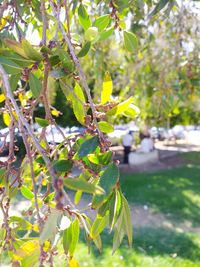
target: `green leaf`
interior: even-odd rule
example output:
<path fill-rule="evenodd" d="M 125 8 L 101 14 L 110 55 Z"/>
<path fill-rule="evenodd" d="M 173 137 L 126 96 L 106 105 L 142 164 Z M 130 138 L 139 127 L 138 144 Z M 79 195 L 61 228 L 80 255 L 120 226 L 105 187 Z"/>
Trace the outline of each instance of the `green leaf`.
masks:
<path fill-rule="evenodd" d="M 92 24 L 88 14 L 83 4 L 80 4 L 78 8 L 78 14 L 79 20 L 81 25 L 85 31 L 90 27 L 91 27 Z"/>
<path fill-rule="evenodd" d="M 113 253 L 112 251 L 113 255 L 116 250 L 117 250 L 121 243 L 125 234 L 123 225 L 124 221 L 124 219 L 123 212 L 121 212 L 119 217 L 117 221 L 117 227 L 116 227 L 113 239 Z"/>
<path fill-rule="evenodd" d="M 98 122 L 99 128 L 101 131 L 102 132 L 106 133 L 110 133 L 114 131 L 114 129 L 113 125 L 112 125 L 109 123 L 105 121 L 100 121 L 102 122 Z"/>
<path fill-rule="evenodd" d="M 54 55 L 49 58 L 49 63 L 50 61 L 51 66 L 55 66 L 56 65 L 61 61 L 58 55 Z"/>
<path fill-rule="evenodd" d="M 73 256 L 76 246 L 78 242 L 80 231 L 80 223 L 78 219 L 77 218 L 72 222 L 73 223 L 69 226 L 72 227 L 72 238 L 69 248 L 69 252 L 71 256 Z"/>
<path fill-rule="evenodd" d="M 99 144 L 99 138 L 96 136 L 95 136 L 91 138 L 82 143 L 78 151 L 78 156 L 80 157 L 84 157 L 91 153 L 95 151 Z"/>
<path fill-rule="evenodd" d="M 98 29 L 97 27 L 90 27 L 85 31 L 85 35 L 84 36 L 86 41 L 94 43 L 98 40 L 99 36 Z"/>
<path fill-rule="evenodd" d="M 90 234 L 92 222 L 90 218 L 86 216 L 85 215 L 86 219 L 85 222 L 82 220 L 83 225 L 85 224 L 85 226 L 84 227 L 87 234 L 88 235 Z M 93 241 L 98 250 L 101 251 L 102 249 L 102 243 L 100 235 L 96 236 L 94 239 L 93 237 Z M 81 217 L 83 218 L 82 215 Z"/>
<path fill-rule="evenodd" d="M 112 151 L 106 151 L 105 153 L 101 154 L 98 155 L 99 161 L 100 164 L 107 165 L 110 161 L 113 154 Z"/>
<path fill-rule="evenodd" d="M 132 104 L 130 104 L 128 108 L 126 108 L 128 109 L 124 111 L 124 115 L 133 119 L 137 117 L 139 115 L 140 111 L 140 109 L 136 106 Z"/>
<path fill-rule="evenodd" d="M 93 154 L 89 154 L 88 157 L 89 161 L 95 164 L 99 164 L 99 160 L 97 155 Z"/>
<path fill-rule="evenodd" d="M 128 203 L 126 199 L 123 195 L 121 195 L 122 201 L 122 205 L 124 220 L 124 224 L 126 233 L 128 237 L 129 246 L 132 246 L 132 229 L 131 214 L 130 209 Z"/>
<path fill-rule="evenodd" d="M 68 228 L 64 230 L 63 235 L 63 247 L 66 254 L 68 253 L 69 249 L 72 239 L 72 229 L 71 224 L 69 228 L 68 226 Z"/>
<path fill-rule="evenodd" d="M 64 180 L 64 185 L 69 188 L 73 190 L 80 191 L 91 194 L 102 194 L 104 193 L 103 189 L 98 186 L 97 186 L 86 181 L 80 178 L 68 178 Z"/>
<path fill-rule="evenodd" d="M 68 100 L 72 101 L 72 105 L 73 111 L 78 121 L 83 125 L 85 124 L 85 111 L 83 103 L 85 103 L 85 97 L 83 92 L 81 88 L 78 83 L 76 83 L 74 88 L 74 92 L 75 96 L 70 92 L 68 93 L 67 98 Z"/>
<path fill-rule="evenodd" d="M 126 49 L 130 52 L 135 52 L 137 50 L 138 46 L 138 41 L 136 35 L 131 32 L 126 31 L 125 30 L 123 34 L 124 36 L 124 45 Z"/>
<path fill-rule="evenodd" d="M 28 188 L 23 185 L 22 185 L 20 190 L 22 195 L 26 198 L 30 200 L 34 198 L 34 193 L 28 189 Z"/>
<path fill-rule="evenodd" d="M 50 72 L 50 76 L 56 79 L 60 79 L 61 78 L 66 77 L 66 74 L 64 70 L 60 68 L 56 68 L 58 69 L 55 69 Z"/>
<path fill-rule="evenodd" d="M 62 214 L 63 213 L 57 210 L 52 210 L 48 218 L 43 227 L 42 233 L 40 235 L 40 244 L 42 244 L 47 240 L 51 240 L 49 241 L 53 242 L 56 234 L 58 230 L 57 229 L 58 220 L 61 218 Z"/>
<path fill-rule="evenodd" d="M 39 126 L 43 127 L 47 127 L 49 125 L 49 121 L 48 120 L 37 117 L 35 117 L 35 120 Z"/>
<path fill-rule="evenodd" d="M 104 203 L 107 199 L 107 196 L 103 195 L 95 195 L 92 200 L 92 208 L 95 209 L 100 208 Z"/>
<path fill-rule="evenodd" d="M 27 59 L 28 58 L 21 44 L 12 39 L 6 39 L 8 38 L 4 39 L 4 43 L 5 43 L 7 47 L 14 51 L 18 54 Z"/>
<path fill-rule="evenodd" d="M 83 57 L 87 55 L 89 51 L 91 46 L 91 42 L 86 42 L 80 51 L 79 50 L 78 57 Z"/>
<path fill-rule="evenodd" d="M 92 200 L 92 208 L 97 209 L 95 208 L 100 208 L 107 200 L 110 194 L 116 185 L 119 179 L 119 170 L 117 166 L 113 163 L 111 163 L 105 170 L 101 176 L 99 180 L 99 184 L 104 190 L 106 194 L 104 195 L 95 195 Z"/>
<path fill-rule="evenodd" d="M 30 73 L 29 80 L 29 85 L 32 93 L 35 98 L 39 97 L 42 90 L 42 84 L 41 82 L 34 74 Z"/>
<path fill-rule="evenodd" d="M 97 155 L 93 154 L 89 154 L 88 157 L 88 158 L 90 161 L 91 162 L 95 164 L 99 164 L 106 165 L 109 163 L 112 156 L 112 151 L 107 151 L 104 153 L 98 153 Z"/>
<path fill-rule="evenodd" d="M 130 246 L 132 245 L 132 230 L 131 217 L 131 213 L 129 208 L 128 203 L 124 196 L 121 194 L 120 193 L 121 197 L 122 204 L 121 212 L 117 221 L 117 226 L 115 230 L 113 241 L 113 253 L 114 253 L 121 243 L 125 233 L 126 233 L 128 237 L 128 241 Z"/>
<path fill-rule="evenodd" d="M 109 73 L 110 72 L 106 72 L 103 83 L 103 86 L 101 96 L 101 103 L 104 104 L 111 99 L 110 98 L 110 97 L 112 93 L 113 87 L 113 85 L 111 77 Z"/>
<path fill-rule="evenodd" d="M 21 67 L 27 67 L 35 63 L 35 61 L 27 59 L 17 54 L 17 53 L 6 50 L 6 51 L 3 52 L 2 55 L 3 56 L 8 59 L 15 62 L 17 64 Z"/>
<path fill-rule="evenodd" d="M 169 0 L 160 0 L 153 10 L 149 15 L 148 17 L 151 17 L 155 15 L 165 7 L 169 2 Z"/>
<path fill-rule="evenodd" d="M 95 245 L 100 252 L 102 251 L 102 241 L 100 235 L 96 236 L 96 238 L 93 238 L 93 241 Z"/>
<path fill-rule="evenodd" d="M 108 14 L 104 15 L 96 19 L 94 23 L 94 26 L 98 28 L 99 32 L 103 31 L 108 25 L 110 21 L 110 16 L 111 15 Z"/>
<path fill-rule="evenodd" d="M 109 220 L 110 230 L 111 232 L 115 224 L 117 219 L 120 212 L 121 205 L 122 201 L 121 200 L 121 196 L 119 191 L 115 191 L 113 194 L 109 204 L 110 204 L 109 207 Z"/>
<path fill-rule="evenodd" d="M 113 163 L 111 163 L 105 170 L 101 176 L 100 175 L 100 180 L 99 184 L 105 191 L 107 196 L 108 195 L 109 195 L 111 191 L 112 191 L 119 179 L 119 170 L 117 166 Z"/>
<path fill-rule="evenodd" d="M 67 73 L 69 73 L 73 72 L 74 68 L 74 64 L 70 57 L 69 53 L 63 49 L 59 48 L 61 49 L 57 49 L 56 52 L 58 55 L 60 60 L 62 61 L 63 65 L 64 68 Z"/>
<path fill-rule="evenodd" d="M 73 165 L 72 161 L 70 160 L 60 159 L 62 160 L 58 160 L 53 163 L 53 166 L 56 172 L 66 172 L 70 171 Z"/>
<path fill-rule="evenodd" d="M 0 64 L 3 65 L 3 66 L 5 70 L 8 74 L 17 74 L 21 72 L 22 71 L 22 67 L 21 67 L 14 62 L 2 56 L 0 56 Z"/>
<path fill-rule="evenodd" d="M 55 195 L 55 192 L 50 193 L 46 198 L 45 196 L 44 202 L 45 204 L 50 203 L 53 199 Z"/>
<path fill-rule="evenodd" d="M 133 101 L 133 97 L 131 97 L 129 98 L 116 106 L 107 112 L 106 115 L 111 116 L 116 115 L 114 116 L 119 115 L 126 111 L 130 105 Z"/>
<path fill-rule="evenodd" d="M 113 28 L 109 28 L 111 29 L 107 29 L 106 31 L 101 32 L 100 36 L 99 37 L 98 41 L 103 41 L 107 39 L 113 34 L 114 30 Z"/>
<path fill-rule="evenodd" d="M 85 103 L 85 97 L 83 91 L 78 83 L 76 83 L 74 89 L 74 91 L 77 97 L 84 103 Z"/>
<path fill-rule="evenodd" d="M 10 87 L 13 93 L 15 90 L 16 90 L 18 82 L 20 78 L 21 74 L 13 74 L 15 75 L 11 75 L 9 80 L 10 86 Z"/>
<path fill-rule="evenodd" d="M 103 231 L 106 226 L 108 222 L 108 216 L 103 216 L 105 217 L 97 217 L 94 222 L 91 228 L 90 234 L 91 238 L 95 238 Z"/>
<path fill-rule="evenodd" d="M 83 125 L 85 125 L 85 110 L 83 104 L 79 101 L 75 99 L 73 99 L 72 106 L 74 114 L 77 120 Z"/>
<path fill-rule="evenodd" d="M 10 216 L 9 219 L 9 223 L 12 223 L 16 226 L 14 227 L 12 225 L 12 228 L 14 228 L 19 227 L 21 231 L 22 230 L 31 230 L 33 229 L 33 225 L 28 221 L 20 217 L 16 216 Z"/>
<path fill-rule="evenodd" d="M 77 205 L 78 205 L 79 202 L 82 196 L 82 191 L 78 190 L 75 194 L 74 199 L 74 204 Z"/>
<path fill-rule="evenodd" d="M 104 203 L 98 210 L 98 215 L 102 217 L 104 217 L 109 211 L 110 203 L 110 199 L 109 199 L 105 202 Z"/>
<path fill-rule="evenodd" d="M 37 61 L 41 61 L 43 58 L 41 54 L 26 40 L 24 38 L 22 41 L 22 46 L 25 53 L 27 57 L 27 58 Z"/>
<path fill-rule="evenodd" d="M 67 229 L 65 229 L 63 236 L 63 247 L 65 251 L 66 254 L 70 253 L 68 254 L 71 256 L 73 256 L 76 246 L 78 242 L 80 231 L 80 223 L 78 219 L 76 218 Z"/>

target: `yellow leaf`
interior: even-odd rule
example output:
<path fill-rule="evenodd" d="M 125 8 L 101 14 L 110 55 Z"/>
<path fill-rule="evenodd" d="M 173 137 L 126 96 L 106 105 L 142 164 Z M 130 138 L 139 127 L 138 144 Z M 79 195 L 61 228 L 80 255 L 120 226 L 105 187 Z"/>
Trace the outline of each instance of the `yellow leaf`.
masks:
<path fill-rule="evenodd" d="M 46 253 L 51 247 L 51 243 L 49 241 L 45 241 L 43 245 L 43 249 Z"/>
<path fill-rule="evenodd" d="M 18 97 L 20 101 L 22 106 L 25 106 L 27 102 L 27 98 L 26 95 L 21 94 L 23 93 L 19 93 Z"/>
<path fill-rule="evenodd" d="M 69 265 L 71 267 L 79 267 L 79 265 L 75 259 L 76 258 L 72 258 L 71 260 L 70 258 Z"/>
<path fill-rule="evenodd" d="M 12 113 L 16 120 L 18 120 L 18 117 L 16 111 L 13 111 Z"/>
<path fill-rule="evenodd" d="M 54 109 L 52 111 L 51 109 L 51 114 L 56 117 L 58 117 L 60 113 L 58 110 Z"/>
<path fill-rule="evenodd" d="M 24 243 L 18 248 L 13 256 L 13 259 L 16 260 L 22 260 L 26 258 L 27 257 L 32 256 L 30 255 L 37 253 L 37 251 L 39 255 L 39 241 L 37 240 L 30 240 Z"/>
<path fill-rule="evenodd" d="M 33 231 L 38 232 L 39 232 L 39 229 L 37 224 L 34 224 L 33 227 Z"/>
<path fill-rule="evenodd" d="M 106 72 L 103 83 L 103 86 L 101 96 L 101 103 L 104 104 L 109 100 L 110 100 L 110 97 L 112 93 L 113 87 L 113 85 L 111 77 L 109 73 L 107 72 Z"/>
<path fill-rule="evenodd" d="M 10 124 L 11 119 L 9 113 L 7 112 L 3 112 L 3 120 L 6 126 L 9 126 Z"/>
<path fill-rule="evenodd" d="M 42 180 L 42 186 L 46 186 L 47 184 L 47 178 L 45 176 Z"/>
<path fill-rule="evenodd" d="M 141 61 L 144 57 L 145 56 L 141 53 L 143 52 L 139 52 L 138 55 L 138 57 Z"/>
<path fill-rule="evenodd" d="M 0 30 L 3 29 L 7 22 L 8 21 L 4 18 L 1 18 L 0 21 Z"/>
<path fill-rule="evenodd" d="M 6 98 L 4 94 L 0 94 L 0 103 L 2 103 Z"/>

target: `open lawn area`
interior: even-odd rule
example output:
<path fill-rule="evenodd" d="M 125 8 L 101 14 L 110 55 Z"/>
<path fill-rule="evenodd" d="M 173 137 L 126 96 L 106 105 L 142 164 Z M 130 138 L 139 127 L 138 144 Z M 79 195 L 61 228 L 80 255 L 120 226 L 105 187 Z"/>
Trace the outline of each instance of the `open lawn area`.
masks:
<path fill-rule="evenodd" d="M 134 244 L 132 249 L 127 248 L 126 239 L 119 250 L 112 256 L 112 234 L 104 233 L 102 237 L 105 242 L 104 248 L 101 254 L 92 250 L 90 256 L 87 253 L 86 245 L 80 244 L 76 256 L 80 266 L 85 266 L 92 267 L 96 266 L 135 267 L 200 267 L 200 215 L 200 166 L 198 165 L 200 153 L 193 153 L 183 154 L 184 159 L 189 162 L 184 166 L 177 168 L 150 173 L 146 172 L 145 173 L 123 174 L 121 178 L 122 190 L 127 198 L 132 208 Z M 151 217 L 156 216 L 153 224 L 148 220 L 144 223 L 141 215 L 141 222 L 134 224 L 134 208 L 146 209 L 151 213 Z M 164 221 L 157 226 L 156 218 L 162 214 L 162 218 L 166 218 L 168 225 Z"/>

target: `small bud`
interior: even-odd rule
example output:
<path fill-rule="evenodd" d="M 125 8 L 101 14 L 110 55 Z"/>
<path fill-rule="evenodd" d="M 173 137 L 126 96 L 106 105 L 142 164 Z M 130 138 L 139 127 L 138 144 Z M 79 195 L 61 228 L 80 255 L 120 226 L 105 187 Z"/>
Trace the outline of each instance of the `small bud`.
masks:
<path fill-rule="evenodd" d="M 59 202 L 56 204 L 56 208 L 59 210 L 63 210 L 64 206 L 61 202 Z"/>

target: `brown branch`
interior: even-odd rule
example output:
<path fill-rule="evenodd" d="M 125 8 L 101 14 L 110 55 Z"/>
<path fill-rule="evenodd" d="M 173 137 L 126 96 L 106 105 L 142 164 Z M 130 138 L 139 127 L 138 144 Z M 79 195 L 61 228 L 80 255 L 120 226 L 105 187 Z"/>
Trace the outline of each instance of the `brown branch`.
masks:
<path fill-rule="evenodd" d="M 42 13 L 42 42 L 41 40 L 42 45 L 46 45 L 46 35 L 47 25 L 47 21 L 45 9 L 45 0 L 41 0 L 41 4 L 40 9 Z"/>
<path fill-rule="evenodd" d="M 67 22 L 67 26 L 68 34 L 69 38 L 71 38 L 70 27 L 70 19 L 69 12 L 68 3 L 67 2 L 69 1 L 65 0 L 64 0 L 65 12 L 66 10 L 65 18 Z M 59 17 L 58 18 L 59 20 Z"/>
<path fill-rule="evenodd" d="M 56 173 L 55 172 L 48 157 L 47 158 L 45 150 L 41 147 L 41 146 L 38 140 L 35 136 L 30 126 L 24 117 L 19 108 L 12 94 L 10 87 L 8 76 L 1 65 L 0 66 L 0 76 L 2 77 L 2 81 L 4 86 L 5 92 L 6 97 L 10 100 L 13 106 L 18 117 L 18 121 L 19 119 L 21 123 L 26 129 L 33 142 L 33 143 L 37 150 L 42 156 L 44 160 L 48 170 L 54 181 L 57 179 Z"/>
<path fill-rule="evenodd" d="M 19 126 L 22 136 L 23 140 L 26 150 L 28 159 L 30 166 L 31 179 L 33 184 L 34 202 L 36 210 L 38 224 L 39 230 L 40 235 L 42 231 L 42 220 L 40 216 L 39 206 L 38 201 L 37 193 L 37 189 L 35 177 L 33 165 L 33 159 L 32 157 L 30 143 L 28 142 L 28 138 L 24 130 L 24 128 L 20 120 L 19 122 Z M 43 267 L 43 247 L 41 244 L 40 249 L 40 253 L 39 262 L 40 260 L 39 266 Z"/>
<path fill-rule="evenodd" d="M 48 93 L 48 84 L 49 68 L 48 63 L 46 63 L 44 67 L 44 75 L 43 86 L 43 90 L 42 94 L 45 111 L 46 117 L 47 120 L 51 121 L 52 118 L 49 106 Z M 47 61 L 49 60 L 47 59 L 46 59 Z"/>

